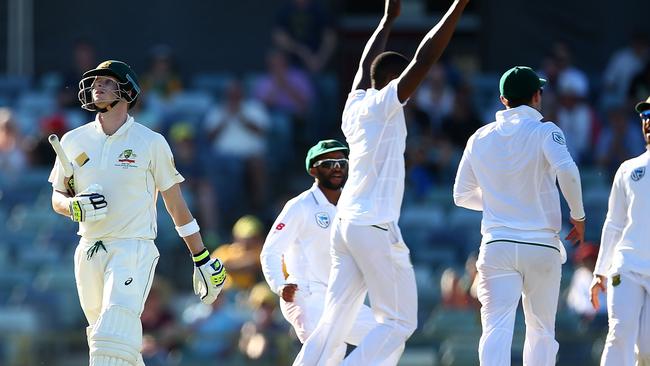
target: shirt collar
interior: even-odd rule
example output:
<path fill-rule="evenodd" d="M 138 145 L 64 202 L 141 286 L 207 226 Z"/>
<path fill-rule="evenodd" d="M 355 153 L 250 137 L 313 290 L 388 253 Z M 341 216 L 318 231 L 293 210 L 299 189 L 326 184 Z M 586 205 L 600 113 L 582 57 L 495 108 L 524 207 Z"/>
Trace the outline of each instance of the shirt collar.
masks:
<path fill-rule="evenodd" d="M 311 191 L 313 197 L 318 205 L 324 205 L 331 204 L 324 194 L 318 186 L 317 182 L 314 182 L 311 188 L 310 189 L 310 193 Z"/>
<path fill-rule="evenodd" d="M 130 115 L 127 114 L 127 118 L 123 125 L 111 136 L 116 136 L 124 134 L 133 124 L 134 122 L 134 118 Z M 97 113 L 95 120 L 93 123 L 95 128 L 97 132 L 104 134 L 105 134 L 103 130 L 99 121 L 99 113 Z"/>
<path fill-rule="evenodd" d="M 527 105 L 522 105 L 517 107 L 496 112 L 496 122 L 513 122 L 526 119 L 531 119 L 541 121 L 543 117 L 541 113 L 535 109 Z"/>

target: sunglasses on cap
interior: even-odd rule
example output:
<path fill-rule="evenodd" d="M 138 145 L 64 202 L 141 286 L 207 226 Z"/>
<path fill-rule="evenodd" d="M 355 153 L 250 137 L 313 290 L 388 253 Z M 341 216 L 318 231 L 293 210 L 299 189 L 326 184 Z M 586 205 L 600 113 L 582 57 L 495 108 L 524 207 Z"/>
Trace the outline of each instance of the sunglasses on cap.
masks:
<path fill-rule="evenodd" d="M 650 109 L 646 110 L 645 110 L 640 113 L 640 116 L 642 120 L 650 119 Z"/>
<path fill-rule="evenodd" d="M 322 167 L 326 169 L 330 169 L 337 168 L 344 169 L 348 167 L 348 159 L 324 159 L 322 160 L 316 161 L 313 165 L 313 167 Z"/>

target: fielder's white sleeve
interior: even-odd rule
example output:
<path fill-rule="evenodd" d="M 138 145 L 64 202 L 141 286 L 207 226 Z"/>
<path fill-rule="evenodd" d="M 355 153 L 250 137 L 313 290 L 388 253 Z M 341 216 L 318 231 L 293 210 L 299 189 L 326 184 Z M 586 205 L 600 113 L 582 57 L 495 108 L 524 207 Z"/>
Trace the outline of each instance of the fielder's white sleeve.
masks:
<path fill-rule="evenodd" d="M 560 166 L 568 162 L 574 162 L 567 148 L 564 135 L 561 129 L 551 122 L 545 122 L 541 127 L 544 135 L 543 137 L 542 148 L 544 155 L 551 168 L 555 170 Z"/>
<path fill-rule="evenodd" d="M 156 188 L 160 191 L 165 191 L 172 187 L 175 184 L 184 181 L 184 179 L 175 167 L 173 156 L 170 148 L 167 142 L 162 135 L 156 133 L 151 145 L 152 153 L 152 164 L 151 168 Z"/>
<path fill-rule="evenodd" d="M 482 191 L 478 183 L 473 170 L 467 149 L 465 149 L 459 165 L 453 188 L 453 195 L 454 203 L 458 206 L 473 210 L 479 211 L 483 211 L 483 206 Z M 467 144 L 471 144 L 471 137 Z"/>
<path fill-rule="evenodd" d="M 267 236 L 260 255 L 260 260 L 263 274 L 270 288 L 277 294 L 286 283 L 283 268 L 283 255 L 288 252 L 289 247 L 299 240 L 298 236 L 303 225 L 303 221 L 304 215 L 299 205 L 294 205 L 293 201 L 289 201 L 274 222 L 271 230 Z"/>
<path fill-rule="evenodd" d="M 623 231 L 627 223 L 627 208 L 628 204 L 622 180 L 622 170 L 620 167 L 615 176 L 610 194 L 608 205 L 608 211 L 602 232 L 600 248 L 594 272 L 594 274 L 607 276 L 612 263 L 614 249 L 621 239 Z"/>
<path fill-rule="evenodd" d="M 579 171 L 575 163 L 571 160 L 557 167 L 556 172 L 558 182 L 563 195 L 570 209 L 570 216 L 575 220 L 582 220 L 585 218 L 585 214 L 583 204 Z"/>

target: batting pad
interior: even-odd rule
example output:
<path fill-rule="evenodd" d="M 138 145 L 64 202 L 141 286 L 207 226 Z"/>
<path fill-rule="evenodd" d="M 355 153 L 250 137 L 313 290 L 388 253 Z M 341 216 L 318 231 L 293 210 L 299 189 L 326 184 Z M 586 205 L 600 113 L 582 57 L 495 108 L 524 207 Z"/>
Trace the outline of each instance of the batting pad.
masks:
<path fill-rule="evenodd" d="M 142 328 L 140 320 L 136 313 L 124 307 L 112 305 L 99 318 L 89 338 L 90 358 L 90 366 L 136 366 L 140 352 L 142 341 Z"/>

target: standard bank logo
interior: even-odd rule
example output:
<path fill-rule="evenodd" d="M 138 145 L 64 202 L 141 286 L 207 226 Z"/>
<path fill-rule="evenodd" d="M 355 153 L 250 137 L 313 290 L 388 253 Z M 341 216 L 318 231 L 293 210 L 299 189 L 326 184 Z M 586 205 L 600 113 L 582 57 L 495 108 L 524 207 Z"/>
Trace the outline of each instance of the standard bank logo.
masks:
<path fill-rule="evenodd" d="M 319 226 L 323 228 L 327 228 L 330 224 L 330 218 L 327 212 L 320 212 L 315 214 L 315 218 L 316 216 L 316 222 Z"/>
<path fill-rule="evenodd" d="M 631 174 L 631 179 L 634 181 L 638 181 L 643 178 L 643 177 L 645 173 L 645 167 L 640 167 L 633 170 Z"/>

